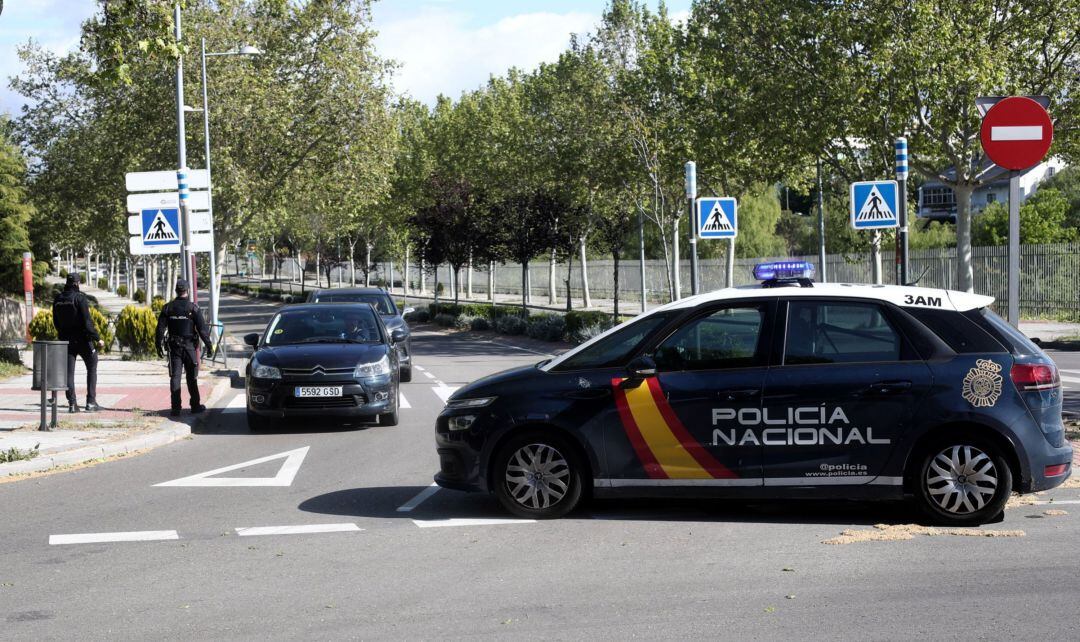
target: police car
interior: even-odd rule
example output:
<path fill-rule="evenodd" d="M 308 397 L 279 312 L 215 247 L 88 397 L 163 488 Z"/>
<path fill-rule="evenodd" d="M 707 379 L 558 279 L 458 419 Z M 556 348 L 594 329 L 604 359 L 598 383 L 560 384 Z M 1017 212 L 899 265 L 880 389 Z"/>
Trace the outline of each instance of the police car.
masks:
<path fill-rule="evenodd" d="M 1026 493 L 1057 487 L 1071 474 L 1072 450 L 1063 433 L 1061 388 L 1057 368 L 1044 352 L 989 309 L 992 297 L 920 287 L 813 283 L 811 263 L 790 262 L 756 266 L 757 285 L 720 290 L 675 301 L 620 325 L 554 359 L 481 378 L 452 395 L 437 420 L 438 484 L 449 489 L 493 492 L 508 511 L 521 517 L 550 518 L 564 515 L 589 495 L 886 499 L 913 498 L 935 523 L 977 525 L 1000 515 L 1011 491 Z"/>

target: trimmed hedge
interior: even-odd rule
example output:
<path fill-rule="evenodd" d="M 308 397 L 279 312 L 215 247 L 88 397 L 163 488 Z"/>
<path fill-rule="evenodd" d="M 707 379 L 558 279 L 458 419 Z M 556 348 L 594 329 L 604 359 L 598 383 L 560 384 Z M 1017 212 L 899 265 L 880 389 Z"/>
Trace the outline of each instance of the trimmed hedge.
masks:
<path fill-rule="evenodd" d="M 108 317 L 96 308 L 90 308 L 90 313 L 91 319 L 104 345 L 101 351 L 106 354 L 111 351 L 114 338 L 113 331 L 110 327 Z"/>
<path fill-rule="evenodd" d="M 566 313 L 565 318 L 566 332 L 571 335 L 588 326 L 611 324 L 612 319 L 612 315 L 603 311 L 579 311 L 576 310 Z"/>
<path fill-rule="evenodd" d="M 528 323 L 524 317 L 512 315 L 506 315 L 498 318 L 494 320 L 494 328 L 499 332 L 503 334 L 514 335 L 520 335 L 525 333 L 528 327 Z"/>
<path fill-rule="evenodd" d="M 97 281 L 97 285 L 98 289 L 107 290 L 108 288 L 108 279 L 104 277 L 100 277 Z"/>
<path fill-rule="evenodd" d="M 542 314 L 531 317 L 527 322 L 526 334 L 531 338 L 546 341 L 558 341 L 562 339 L 566 332 L 566 321 L 561 315 L 553 314 Z"/>
<path fill-rule="evenodd" d="M 120 345 L 136 355 L 152 354 L 156 352 L 155 338 L 157 322 L 157 317 L 151 308 L 143 306 L 128 305 L 121 312 L 116 321 L 116 334 Z"/>
<path fill-rule="evenodd" d="M 29 331 L 33 340 L 57 340 L 57 332 L 53 320 L 53 316 L 51 310 L 40 310 L 33 318 L 29 326 Z"/>
<path fill-rule="evenodd" d="M 117 287 L 116 294 L 121 297 L 127 297 L 128 293 L 128 288 L 126 284 L 122 284 Z"/>
<path fill-rule="evenodd" d="M 146 302 L 146 293 L 141 287 L 134 292 L 133 300 L 141 304 Z"/>
<path fill-rule="evenodd" d="M 161 311 L 166 303 L 165 298 L 159 295 L 155 295 L 151 301 L 151 309 L 155 315 L 160 315 Z"/>

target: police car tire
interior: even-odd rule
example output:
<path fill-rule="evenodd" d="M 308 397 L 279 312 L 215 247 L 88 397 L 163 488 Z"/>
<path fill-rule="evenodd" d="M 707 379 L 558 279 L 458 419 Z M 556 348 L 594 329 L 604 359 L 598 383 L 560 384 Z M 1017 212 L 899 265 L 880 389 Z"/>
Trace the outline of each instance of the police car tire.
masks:
<path fill-rule="evenodd" d="M 406 368 L 400 368 L 400 382 L 412 382 L 412 367 Z"/>
<path fill-rule="evenodd" d="M 506 510 L 518 517 L 530 519 L 550 519 L 562 517 L 574 509 L 579 503 L 583 495 L 583 468 L 575 451 L 562 439 L 549 434 L 531 431 L 511 438 L 500 448 L 493 460 L 492 484 L 497 498 Z M 567 489 L 561 498 L 555 503 L 545 507 L 534 508 L 524 505 L 515 499 L 506 480 L 507 468 L 518 451 L 531 446 L 552 448 L 565 461 L 567 470 L 566 481 Z"/>
<path fill-rule="evenodd" d="M 918 460 L 919 464 L 915 481 L 915 496 L 920 509 L 935 524 L 949 526 L 975 526 L 989 522 L 1002 513 L 1012 490 L 1012 472 L 1006 459 L 999 448 L 994 444 L 975 437 L 961 434 L 956 436 L 935 441 L 923 450 Z M 970 447 L 982 452 L 993 464 L 993 472 L 997 478 L 994 494 L 989 498 L 981 509 L 965 513 L 956 513 L 945 510 L 931 494 L 927 481 L 929 469 L 937 456 L 954 447 Z"/>

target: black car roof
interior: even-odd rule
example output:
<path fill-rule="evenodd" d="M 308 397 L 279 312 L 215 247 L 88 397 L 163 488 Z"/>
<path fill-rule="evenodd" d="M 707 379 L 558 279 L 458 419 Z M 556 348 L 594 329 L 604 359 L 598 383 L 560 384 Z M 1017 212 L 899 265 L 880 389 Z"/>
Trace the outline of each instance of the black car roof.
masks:
<path fill-rule="evenodd" d="M 278 311 L 299 311 L 310 310 L 314 311 L 325 310 L 331 307 L 352 307 L 374 311 L 372 304 L 364 302 L 326 302 L 324 303 L 299 303 L 282 306 Z"/>
<path fill-rule="evenodd" d="M 315 296 L 323 293 L 346 294 L 380 294 L 387 295 L 388 293 L 383 289 L 372 287 L 367 287 L 363 288 L 341 288 L 319 289 L 312 291 Z"/>

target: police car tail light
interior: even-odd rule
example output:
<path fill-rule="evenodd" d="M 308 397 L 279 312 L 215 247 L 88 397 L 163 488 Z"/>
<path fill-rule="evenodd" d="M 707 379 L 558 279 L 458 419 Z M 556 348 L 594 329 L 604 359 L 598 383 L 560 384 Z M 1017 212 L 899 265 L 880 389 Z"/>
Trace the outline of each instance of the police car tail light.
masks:
<path fill-rule="evenodd" d="M 1021 392 L 1046 390 L 1060 387 L 1060 379 L 1056 366 L 1050 364 L 1038 363 L 1036 364 L 1014 364 L 1011 369 L 1010 374 L 1015 387 Z"/>
<path fill-rule="evenodd" d="M 755 280 L 763 281 L 812 279 L 815 274 L 815 268 L 813 264 L 805 261 L 783 261 L 758 264 L 753 268 L 753 275 Z"/>
<path fill-rule="evenodd" d="M 1062 464 L 1046 465 L 1044 471 L 1044 476 L 1049 477 L 1054 477 L 1064 475 L 1069 469 L 1069 464 L 1067 463 Z"/>

